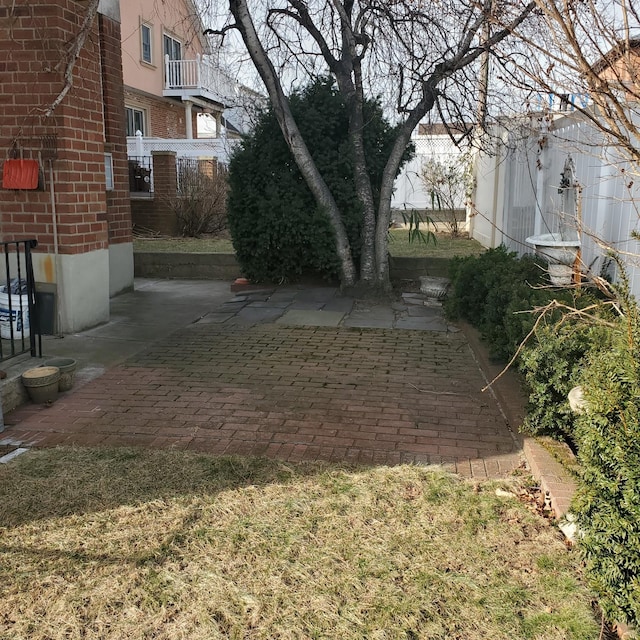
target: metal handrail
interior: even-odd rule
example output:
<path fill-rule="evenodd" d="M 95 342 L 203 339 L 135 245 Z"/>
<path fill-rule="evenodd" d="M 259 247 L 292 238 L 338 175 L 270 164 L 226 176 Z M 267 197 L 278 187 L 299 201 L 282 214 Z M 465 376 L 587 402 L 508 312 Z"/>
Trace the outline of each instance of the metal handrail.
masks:
<path fill-rule="evenodd" d="M 28 352 L 33 357 L 42 355 L 42 339 L 39 321 L 31 250 L 37 246 L 37 240 L 32 239 L 4 242 L 0 243 L 5 257 L 5 279 L 6 307 L 0 304 L 0 363 Z M 19 292 L 12 295 L 12 283 L 16 283 Z M 17 309 L 14 301 L 17 297 Z M 22 290 L 26 284 L 26 291 Z M 26 298 L 26 304 L 22 301 Z M 27 311 L 25 316 L 25 306 Z"/>

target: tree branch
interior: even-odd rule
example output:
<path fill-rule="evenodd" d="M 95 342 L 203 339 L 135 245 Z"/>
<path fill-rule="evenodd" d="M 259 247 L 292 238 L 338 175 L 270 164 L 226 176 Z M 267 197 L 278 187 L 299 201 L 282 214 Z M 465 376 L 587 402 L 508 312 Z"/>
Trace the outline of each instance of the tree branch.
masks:
<path fill-rule="evenodd" d="M 87 37 L 90 31 L 97 12 L 100 0 L 91 0 L 86 9 L 86 13 L 79 32 L 75 38 L 71 41 L 67 55 L 67 61 L 64 74 L 64 86 L 50 106 L 44 112 L 44 117 L 50 117 L 62 102 L 73 86 L 73 73 L 75 65 L 85 43 Z"/>

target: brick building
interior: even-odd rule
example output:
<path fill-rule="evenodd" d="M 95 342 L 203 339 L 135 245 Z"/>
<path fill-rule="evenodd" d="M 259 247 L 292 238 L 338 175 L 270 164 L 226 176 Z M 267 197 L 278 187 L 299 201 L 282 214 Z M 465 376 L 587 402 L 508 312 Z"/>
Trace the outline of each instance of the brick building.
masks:
<path fill-rule="evenodd" d="M 175 0 L 161 3 L 156 0 L 137 0 L 137 2 L 121 2 L 122 29 L 123 78 L 125 87 L 126 136 L 134 136 L 138 130 L 146 137 L 181 139 L 197 138 L 197 113 L 208 113 L 216 120 L 219 129 L 226 95 L 229 90 L 230 81 L 208 57 L 210 44 L 203 35 L 204 28 L 199 13 L 192 0 Z"/>
<path fill-rule="evenodd" d="M 33 258 L 38 289 L 55 293 L 58 330 L 64 333 L 74 332 L 109 320 L 109 297 L 133 286 L 133 262 L 122 70 L 120 13 L 118 0 L 100 0 L 99 10 L 73 69 L 73 86 L 51 117 L 45 114 L 64 86 L 64 75 L 70 46 L 81 29 L 88 2 L 80 0 L 0 0 L 0 159 L 19 156 L 39 160 L 40 182 L 38 189 L 20 190 L 0 189 L 0 240 L 7 241 L 35 237 L 39 243 Z"/>

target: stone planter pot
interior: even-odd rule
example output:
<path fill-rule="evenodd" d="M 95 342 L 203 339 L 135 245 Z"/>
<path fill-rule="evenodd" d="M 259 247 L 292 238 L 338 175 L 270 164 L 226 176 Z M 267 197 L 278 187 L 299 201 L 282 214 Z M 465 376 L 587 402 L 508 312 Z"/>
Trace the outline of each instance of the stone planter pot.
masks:
<path fill-rule="evenodd" d="M 58 396 L 58 388 L 60 376 L 60 371 L 57 367 L 49 366 L 44 366 L 25 371 L 22 375 L 22 382 L 28 393 L 31 400 L 35 403 L 42 404 L 54 402 Z"/>
<path fill-rule="evenodd" d="M 446 297 L 450 284 L 450 282 L 448 278 L 429 276 L 420 276 L 420 292 L 429 298 L 437 300 L 442 300 Z"/>
<path fill-rule="evenodd" d="M 73 385 L 77 363 L 76 359 L 68 358 L 53 358 L 46 361 L 43 366 L 56 367 L 60 370 L 59 391 L 63 392 L 71 389 Z"/>
<path fill-rule="evenodd" d="M 547 268 L 550 280 L 553 285 L 566 287 L 572 285 L 573 273 L 573 267 L 561 264 L 548 264 Z"/>

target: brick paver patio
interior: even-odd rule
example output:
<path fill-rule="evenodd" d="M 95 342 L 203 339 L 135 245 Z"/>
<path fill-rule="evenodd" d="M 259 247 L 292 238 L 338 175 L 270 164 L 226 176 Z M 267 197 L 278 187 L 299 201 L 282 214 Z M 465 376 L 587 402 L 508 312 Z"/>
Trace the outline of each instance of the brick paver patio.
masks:
<path fill-rule="evenodd" d="M 520 448 L 491 394 L 479 392 L 485 382 L 463 335 L 403 330 L 308 327 L 291 327 L 282 325 L 196 324 L 174 334 L 93 381 L 64 395 L 50 407 L 25 406 L 6 417 L 11 427 L 2 435 L 32 446 L 54 446 L 60 444 L 171 447 L 220 454 L 265 455 L 285 460 L 323 460 L 378 464 L 421 463 L 442 464 L 466 476 L 482 477 L 502 475 L 520 464 Z"/>

